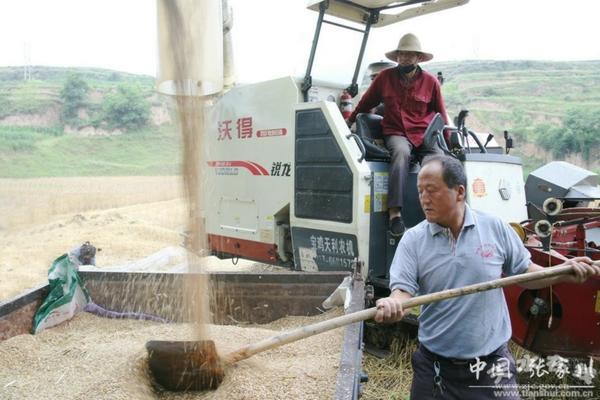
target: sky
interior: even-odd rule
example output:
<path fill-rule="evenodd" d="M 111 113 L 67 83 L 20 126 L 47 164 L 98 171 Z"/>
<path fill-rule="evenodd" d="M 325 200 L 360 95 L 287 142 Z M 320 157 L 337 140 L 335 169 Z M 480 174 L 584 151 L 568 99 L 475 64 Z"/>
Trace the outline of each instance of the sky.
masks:
<path fill-rule="evenodd" d="M 493 59 L 498 60 L 516 59 L 568 61 L 600 59 L 600 25 L 596 22 L 600 11 L 600 0 L 472 0 L 466 5 L 371 31 L 364 64 L 381 60 L 385 52 L 395 48 L 403 33 L 412 32 L 420 38 L 424 50 L 434 54 L 434 61 L 475 60 Z M 156 4 L 154 0 L 1 0 L 0 5 L 0 66 L 37 65 L 80 67 L 96 67 L 155 76 L 157 68 L 157 49 Z M 305 10 L 305 0 L 230 0 L 234 15 L 233 42 L 237 81 L 250 82 L 290 75 L 304 75 L 316 22 L 317 13 Z M 362 35 L 351 31 L 324 26 L 313 70 L 313 78 L 347 82 L 351 79 Z"/>

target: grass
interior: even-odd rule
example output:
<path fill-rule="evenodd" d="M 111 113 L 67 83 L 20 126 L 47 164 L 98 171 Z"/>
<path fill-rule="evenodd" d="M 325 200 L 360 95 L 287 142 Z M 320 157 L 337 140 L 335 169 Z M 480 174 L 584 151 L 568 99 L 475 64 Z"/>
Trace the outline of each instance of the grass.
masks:
<path fill-rule="evenodd" d="M 63 134 L 62 130 L 57 128 L 28 127 L 12 126 L 0 126 L 0 155 L 4 152 L 25 153 L 34 149 L 37 142 L 49 138 L 59 136 Z"/>
<path fill-rule="evenodd" d="M 180 148 L 179 139 L 175 133 L 166 128 L 127 133 L 116 136 L 79 137 L 60 133 L 55 129 L 0 127 L 0 177 L 11 178 L 66 176 L 100 176 L 171 175 L 179 173 Z"/>

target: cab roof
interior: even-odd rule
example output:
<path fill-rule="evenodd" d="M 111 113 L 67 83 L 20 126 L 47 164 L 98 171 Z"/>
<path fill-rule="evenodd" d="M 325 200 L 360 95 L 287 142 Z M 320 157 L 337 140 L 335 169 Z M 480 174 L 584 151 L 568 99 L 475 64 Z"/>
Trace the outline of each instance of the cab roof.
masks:
<path fill-rule="evenodd" d="M 380 0 L 309 0 L 307 8 L 318 12 L 320 8 L 320 2 L 329 1 L 328 7 L 325 14 L 340 18 L 349 21 L 362 24 L 366 24 L 373 11 L 377 12 L 376 20 L 372 21 L 371 27 L 381 27 L 393 24 L 397 22 L 423 15 L 463 5 L 469 2 L 469 0 L 404 0 L 398 1 Z"/>

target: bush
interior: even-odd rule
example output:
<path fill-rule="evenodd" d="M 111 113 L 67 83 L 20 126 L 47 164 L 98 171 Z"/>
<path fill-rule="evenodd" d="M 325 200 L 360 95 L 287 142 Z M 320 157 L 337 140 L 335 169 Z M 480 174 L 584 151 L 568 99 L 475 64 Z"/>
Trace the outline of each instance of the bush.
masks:
<path fill-rule="evenodd" d="M 102 105 L 104 119 L 112 129 L 119 128 L 127 130 L 135 130 L 143 127 L 147 125 L 150 114 L 150 104 L 145 99 L 140 89 L 136 86 L 120 85 L 116 90 L 106 95 Z"/>
<path fill-rule="evenodd" d="M 85 105 L 85 102 L 89 88 L 88 84 L 77 74 L 72 73 L 68 75 L 67 79 L 60 93 L 60 97 L 63 101 L 63 107 L 61 117 L 64 123 L 69 123 L 77 118 L 77 112 L 79 108 Z"/>

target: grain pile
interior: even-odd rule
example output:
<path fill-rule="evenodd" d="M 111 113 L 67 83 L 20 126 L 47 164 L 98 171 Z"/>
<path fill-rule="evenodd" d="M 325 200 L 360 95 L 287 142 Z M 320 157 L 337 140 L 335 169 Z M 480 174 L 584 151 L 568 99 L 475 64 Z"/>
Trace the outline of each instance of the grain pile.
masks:
<path fill-rule="evenodd" d="M 20 335 L 0 343 L 0 399 L 7 399 L 175 399 L 179 400 L 292 399 L 329 399 L 333 397 L 343 337 L 343 327 L 257 355 L 229 368 L 221 386 L 213 392 L 178 394 L 161 392 L 151 387 L 146 366 L 146 352 L 144 345 L 149 338 L 160 340 L 185 340 L 194 336 L 194 330 L 190 324 L 161 324 L 144 321 L 103 319 L 87 313 L 80 313 L 73 320 L 35 335 Z M 266 325 L 244 327 L 209 325 L 209 334 L 215 341 L 220 354 L 277 334 L 282 329 L 288 329 L 339 315 L 341 311 L 335 310 L 316 317 L 291 317 Z"/>

